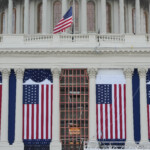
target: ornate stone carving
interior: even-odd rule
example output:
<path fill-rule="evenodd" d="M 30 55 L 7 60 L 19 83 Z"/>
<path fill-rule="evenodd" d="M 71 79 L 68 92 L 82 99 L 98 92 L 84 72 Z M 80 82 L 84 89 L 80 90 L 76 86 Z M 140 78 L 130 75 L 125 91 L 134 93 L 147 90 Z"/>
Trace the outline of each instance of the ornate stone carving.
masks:
<path fill-rule="evenodd" d="M 10 73 L 10 69 L 4 68 L 6 69 L 2 69 L 1 73 L 2 71 L 2 79 L 6 78 L 7 80 L 8 78 Z"/>
<path fill-rule="evenodd" d="M 52 71 L 53 77 L 59 78 L 61 71 L 61 69 L 59 68 L 53 68 L 51 69 Z"/>
<path fill-rule="evenodd" d="M 93 68 L 89 68 L 88 71 L 89 76 L 91 79 L 91 77 L 95 78 L 97 73 L 97 69 Z"/>
<path fill-rule="evenodd" d="M 16 77 L 18 79 L 23 79 L 24 71 L 24 69 L 22 68 L 17 68 L 19 69 L 15 69 Z"/>
<path fill-rule="evenodd" d="M 133 73 L 133 68 L 126 68 L 125 67 L 124 72 L 126 78 L 131 78 Z"/>
<path fill-rule="evenodd" d="M 144 68 L 138 68 L 138 70 L 140 78 L 145 78 L 146 76 L 146 72 L 147 74 L 148 69 L 147 69 L 143 67 Z"/>

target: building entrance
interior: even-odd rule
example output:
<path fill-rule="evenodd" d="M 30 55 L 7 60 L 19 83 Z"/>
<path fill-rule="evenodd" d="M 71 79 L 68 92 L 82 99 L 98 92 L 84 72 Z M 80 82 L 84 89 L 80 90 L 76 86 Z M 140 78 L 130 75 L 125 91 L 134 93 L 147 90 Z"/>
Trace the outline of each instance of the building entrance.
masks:
<path fill-rule="evenodd" d="M 60 81 L 60 136 L 62 144 L 62 149 L 65 150 L 83 150 L 83 142 L 88 140 L 88 126 L 89 126 L 88 122 L 89 96 L 89 83 L 87 71 L 86 69 L 64 69 L 61 74 Z"/>

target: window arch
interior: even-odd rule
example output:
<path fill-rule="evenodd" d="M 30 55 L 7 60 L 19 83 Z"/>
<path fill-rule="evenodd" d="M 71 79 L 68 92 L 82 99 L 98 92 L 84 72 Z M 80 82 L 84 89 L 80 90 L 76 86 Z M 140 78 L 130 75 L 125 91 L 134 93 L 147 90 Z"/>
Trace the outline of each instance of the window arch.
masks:
<path fill-rule="evenodd" d="M 87 4 L 87 31 L 92 32 L 96 31 L 95 30 L 95 3 L 92 1 L 88 1 Z"/>
<path fill-rule="evenodd" d="M 106 5 L 106 21 L 107 29 L 107 33 L 111 33 L 111 6 L 108 2 Z"/>
<path fill-rule="evenodd" d="M 5 33 L 5 14 L 4 11 L 1 15 L 1 34 Z"/>
<path fill-rule="evenodd" d="M 79 32 L 79 4 L 77 0 L 75 0 L 75 32 Z M 73 6 L 73 1 L 71 1 L 70 4 L 70 6 Z"/>
<path fill-rule="evenodd" d="M 144 32 L 147 33 L 148 33 L 148 15 L 146 11 L 144 11 Z"/>
<path fill-rule="evenodd" d="M 12 21 L 12 33 L 15 34 L 16 32 L 16 8 L 13 8 L 13 12 Z"/>
<path fill-rule="evenodd" d="M 132 33 L 135 33 L 136 31 L 136 19 L 135 16 L 136 18 L 135 13 L 135 8 L 133 8 L 132 11 Z"/>
<path fill-rule="evenodd" d="M 42 3 L 39 3 L 37 9 L 37 33 L 41 33 L 42 31 Z"/>
<path fill-rule="evenodd" d="M 53 5 L 53 26 L 54 28 L 57 23 L 58 25 L 58 23 L 62 16 L 61 17 L 62 13 L 62 5 L 60 1 L 55 1 Z"/>

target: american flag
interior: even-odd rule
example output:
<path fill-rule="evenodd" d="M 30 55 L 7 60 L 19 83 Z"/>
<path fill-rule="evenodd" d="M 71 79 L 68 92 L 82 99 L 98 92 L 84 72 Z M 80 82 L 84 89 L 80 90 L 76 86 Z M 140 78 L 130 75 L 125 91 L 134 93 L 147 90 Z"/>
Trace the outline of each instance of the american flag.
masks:
<path fill-rule="evenodd" d="M 1 136 L 1 116 L 2 104 L 2 76 L 0 72 L 0 138 Z"/>
<path fill-rule="evenodd" d="M 150 80 L 149 80 L 150 78 L 147 80 L 147 117 L 148 117 L 148 138 L 150 139 Z M 148 72 L 149 74 L 150 72 Z M 149 77 L 150 77 L 150 76 Z"/>
<path fill-rule="evenodd" d="M 26 140 L 47 140 L 52 138 L 52 110 L 53 88 L 53 84 L 47 79 L 41 82 L 34 82 L 33 80 L 29 79 L 23 85 L 23 139 Z"/>
<path fill-rule="evenodd" d="M 73 21 L 72 11 L 72 7 L 70 7 L 70 8 L 67 12 L 55 27 L 53 32 L 54 34 L 59 32 L 63 32 L 64 30 L 72 25 Z"/>
<path fill-rule="evenodd" d="M 126 138 L 126 86 L 124 81 L 118 82 L 120 79 L 116 77 L 116 79 L 112 77 L 111 78 L 111 74 L 110 77 L 104 77 L 105 81 L 103 81 L 103 77 L 98 77 L 97 75 L 96 88 L 96 102 L 97 122 L 97 139 L 100 140 L 125 140 Z M 116 80 L 113 84 L 113 79 Z M 110 84 L 109 82 L 110 80 Z"/>

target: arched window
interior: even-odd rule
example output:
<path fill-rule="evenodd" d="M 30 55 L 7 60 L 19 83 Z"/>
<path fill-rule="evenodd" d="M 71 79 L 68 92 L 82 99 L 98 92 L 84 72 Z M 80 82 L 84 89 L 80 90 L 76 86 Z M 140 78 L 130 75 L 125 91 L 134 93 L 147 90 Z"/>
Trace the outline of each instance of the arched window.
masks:
<path fill-rule="evenodd" d="M 1 15 L 1 34 L 5 33 L 5 14 L 4 11 Z"/>
<path fill-rule="evenodd" d="M 41 33 L 42 31 L 42 3 L 40 3 L 38 4 L 37 13 L 37 33 Z"/>
<path fill-rule="evenodd" d="M 13 8 L 13 12 L 12 21 L 12 33 L 15 34 L 16 32 L 16 8 Z"/>
<path fill-rule="evenodd" d="M 56 23 L 57 25 L 59 21 L 62 17 L 62 5 L 60 1 L 56 1 L 55 3 L 54 1 L 53 8 L 53 27 L 55 27 Z"/>
<path fill-rule="evenodd" d="M 106 19 L 107 29 L 107 33 L 111 33 L 111 6 L 108 2 L 106 5 Z"/>
<path fill-rule="evenodd" d="M 79 4 L 76 0 L 75 2 L 75 16 L 74 14 L 75 18 L 75 32 L 79 32 Z M 73 7 L 73 1 L 71 1 L 70 5 Z"/>
<path fill-rule="evenodd" d="M 95 5 L 93 1 L 88 1 L 87 4 L 87 31 L 92 32 L 96 31 L 95 30 Z"/>
<path fill-rule="evenodd" d="M 132 11 L 132 32 L 135 33 L 136 31 L 136 23 L 135 12 L 135 8 L 133 8 Z"/>
<path fill-rule="evenodd" d="M 145 33 L 148 33 L 148 15 L 146 11 L 144 11 L 144 29 Z"/>

